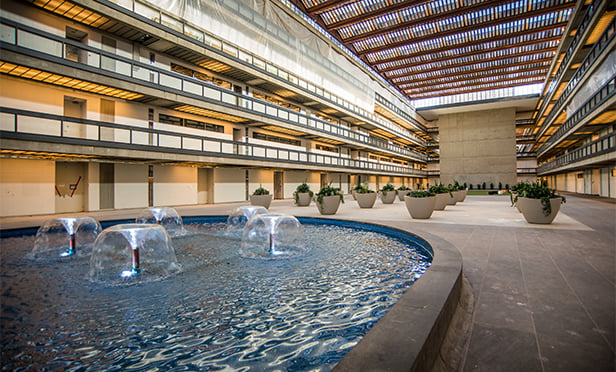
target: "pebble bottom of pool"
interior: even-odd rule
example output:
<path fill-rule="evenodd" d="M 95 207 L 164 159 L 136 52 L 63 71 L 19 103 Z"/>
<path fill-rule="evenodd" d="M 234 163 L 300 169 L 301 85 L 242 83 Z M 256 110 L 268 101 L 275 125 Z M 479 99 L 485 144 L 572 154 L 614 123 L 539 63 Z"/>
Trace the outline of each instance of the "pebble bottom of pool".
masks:
<path fill-rule="evenodd" d="M 326 224 L 302 220 L 303 238 L 299 243 L 305 247 L 301 255 L 276 259 L 259 259 L 242 257 L 239 252 L 240 238 L 223 233 L 226 225 L 207 218 L 186 223 L 187 234 L 172 240 L 182 271 L 162 280 L 125 286 L 109 286 L 88 281 L 89 259 L 85 257 L 63 260 L 39 262 L 30 257 L 34 236 L 1 238 L 1 286 L 2 370 L 103 370 L 107 371 L 192 370 L 327 371 L 332 369 L 430 265 L 432 253 L 426 243 L 413 236 L 397 232 L 390 235 L 385 228 L 372 229 L 367 225 Z"/>

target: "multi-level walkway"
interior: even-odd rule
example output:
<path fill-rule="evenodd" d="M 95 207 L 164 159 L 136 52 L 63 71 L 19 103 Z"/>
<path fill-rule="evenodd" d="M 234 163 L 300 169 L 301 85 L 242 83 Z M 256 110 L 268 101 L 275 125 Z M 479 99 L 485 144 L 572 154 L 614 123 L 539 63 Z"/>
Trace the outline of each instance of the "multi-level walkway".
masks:
<path fill-rule="evenodd" d="M 437 236 L 456 246 L 461 252 L 470 295 L 463 301 L 473 305 L 459 312 L 456 329 L 447 340 L 438 367 L 472 371 L 615 371 L 616 265 L 616 205 L 613 201 L 569 196 L 552 226 L 530 225 L 509 205 L 508 196 L 468 196 L 465 202 L 434 213 L 430 221 L 411 220 L 403 204 L 400 200 L 391 205 L 377 203 L 373 209 L 360 209 L 349 196 L 334 218 L 361 220 L 410 229 L 419 235 Z M 221 204 L 209 206 L 178 207 L 181 215 L 227 214 L 240 204 Z M 291 200 L 273 201 L 270 211 L 305 216 L 318 216 L 315 206 L 301 208 L 293 206 Z M 1 229 L 38 225 L 50 216 L 0 219 Z M 133 218 L 138 211 L 124 210 L 89 213 L 101 219 Z"/>

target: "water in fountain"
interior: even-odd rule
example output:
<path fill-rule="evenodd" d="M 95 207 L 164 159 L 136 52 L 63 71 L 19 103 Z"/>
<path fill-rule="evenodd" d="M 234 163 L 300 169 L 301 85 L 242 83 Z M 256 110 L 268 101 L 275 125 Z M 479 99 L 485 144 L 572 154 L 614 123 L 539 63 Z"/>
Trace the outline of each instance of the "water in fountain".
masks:
<path fill-rule="evenodd" d="M 156 208 L 148 208 L 142 211 L 140 215 L 136 219 L 135 223 L 150 224 L 159 224 L 165 228 L 170 236 L 174 237 L 183 235 L 185 232 L 182 219 L 174 208 L 166 207 L 160 207 Z"/>
<path fill-rule="evenodd" d="M 302 238 L 302 228 L 300 222 L 294 216 L 272 213 L 254 215 L 247 223 L 243 230 L 240 254 L 245 257 L 258 258 L 271 258 L 283 256 L 294 256 L 303 254 L 306 249 L 298 244 L 298 240 Z"/>
<path fill-rule="evenodd" d="M 76 218 L 59 218 L 46 221 L 37 231 L 32 252 L 32 257 L 37 260 L 58 259 L 74 256 L 80 257 L 89 255 L 92 249 L 92 245 L 95 240 L 102 230 L 101 226 L 98 221 L 90 217 L 80 217 Z"/>
<path fill-rule="evenodd" d="M 168 233 L 160 224 L 121 224 L 105 229 L 95 241 L 90 262 L 89 279 L 94 282 L 102 283 L 108 285 L 123 285 L 160 280 L 180 271 L 180 266 L 177 261 L 173 245 Z"/>
<path fill-rule="evenodd" d="M 237 232 L 241 234 L 246 224 L 250 218 L 256 215 L 263 214 L 267 214 L 268 210 L 261 206 L 242 206 L 235 209 L 229 216 L 227 220 L 227 228 L 226 228 L 228 232 Z"/>

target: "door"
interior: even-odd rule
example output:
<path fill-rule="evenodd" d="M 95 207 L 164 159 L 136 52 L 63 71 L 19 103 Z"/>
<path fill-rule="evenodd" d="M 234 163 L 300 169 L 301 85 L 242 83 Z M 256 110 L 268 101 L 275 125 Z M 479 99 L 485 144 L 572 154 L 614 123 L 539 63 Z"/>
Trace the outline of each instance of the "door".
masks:
<path fill-rule="evenodd" d="M 114 164 L 110 163 L 101 163 L 99 168 L 100 190 L 99 202 L 100 204 L 100 209 L 114 209 Z"/>
<path fill-rule="evenodd" d="M 284 197 L 284 183 L 283 179 L 284 173 L 281 171 L 275 171 L 274 174 L 274 199 L 283 199 Z"/>

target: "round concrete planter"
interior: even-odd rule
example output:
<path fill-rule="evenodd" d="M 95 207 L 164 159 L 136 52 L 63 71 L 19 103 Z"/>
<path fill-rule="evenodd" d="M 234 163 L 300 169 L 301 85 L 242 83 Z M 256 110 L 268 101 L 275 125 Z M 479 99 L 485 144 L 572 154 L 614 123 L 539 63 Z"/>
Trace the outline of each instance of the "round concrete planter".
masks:
<path fill-rule="evenodd" d="M 312 198 L 309 193 L 296 193 L 296 205 L 301 207 L 305 206 L 309 206 L 310 203 Z"/>
<path fill-rule="evenodd" d="M 462 202 L 465 200 L 467 193 L 467 191 L 465 190 L 459 190 L 452 192 L 453 195 L 457 202 Z"/>
<path fill-rule="evenodd" d="M 377 193 L 373 192 L 371 193 L 356 193 L 355 195 L 355 199 L 357 202 L 360 208 L 372 208 L 374 205 L 376 201 L 377 195 Z"/>
<path fill-rule="evenodd" d="M 517 203 L 519 209 L 528 223 L 537 224 L 551 224 L 559 211 L 562 202 L 562 198 L 550 198 L 551 209 L 551 213 L 546 216 L 543 211 L 543 207 L 541 203 L 541 199 L 534 199 L 519 197 Z"/>
<path fill-rule="evenodd" d="M 436 203 L 434 209 L 437 210 L 444 210 L 448 202 L 450 197 L 449 193 L 438 193 L 440 194 L 436 194 Z"/>
<path fill-rule="evenodd" d="M 392 204 L 395 200 L 396 196 L 396 192 L 395 190 L 393 191 L 381 192 L 380 194 L 382 203 L 385 204 Z"/>
<path fill-rule="evenodd" d="M 436 196 L 418 198 L 407 196 L 406 195 L 405 200 L 406 208 L 413 219 L 429 219 L 434 209 L 436 202 Z"/>
<path fill-rule="evenodd" d="M 399 190 L 397 191 L 398 195 L 400 201 L 405 201 L 405 195 L 406 197 L 409 193 L 410 195 L 411 190 Z"/>
<path fill-rule="evenodd" d="M 315 204 L 317 208 L 322 215 L 332 215 L 336 213 L 339 207 L 341 201 L 340 196 L 336 195 L 331 196 L 324 196 L 321 203 L 319 203 L 315 196 Z"/>
<path fill-rule="evenodd" d="M 268 209 L 271 203 L 273 197 L 274 196 L 270 194 L 268 195 L 250 195 L 250 201 L 251 205 L 256 206 L 262 206 Z"/>

